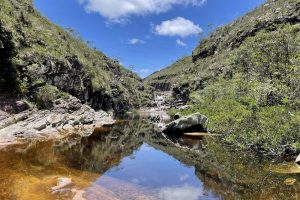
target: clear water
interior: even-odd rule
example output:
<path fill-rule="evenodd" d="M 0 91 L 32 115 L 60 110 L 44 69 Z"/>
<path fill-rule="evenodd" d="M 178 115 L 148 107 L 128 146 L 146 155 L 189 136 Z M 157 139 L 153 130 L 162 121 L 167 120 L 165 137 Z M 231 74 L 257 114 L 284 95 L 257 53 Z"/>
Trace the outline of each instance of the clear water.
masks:
<path fill-rule="evenodd" d="M 12 146 L 0 150 L 0 199 L 19 199 L 30 200 L 51 199 L 124 200 L 168 200 L 237 199 L 297 199 L 300 194 L 300 188 L 298 182 L 300 178 L 298 174 L 299 170 L 289 171 L 289 166 L 294 169 L 298 166 L 288 163 L 284 165 L 275 165 L 246 153 L 242 154 L 228 150 L 219 144 L 216 138 L 172 138 L 167 139 L 154 131 L 154 127 L 146 121 L 140 121 L 136 120 L 109 128 L 98 129 L 89 137 L 82 138 L 74 136 L 61 141 L 43 141 L 34 143 Z M 63 177 L 72 179 L 72 184 L 66 186 L 58 191 L 54 192 L 50 189 L 57 185 L 57 180 Z M 287 178 L 294 180 L 294 184 L 285 183 Z"/>
<path fill-rule="evenodd" d="M 220 199 L 209 192 L 204 191 L 202 182 L 195 176 L 195 168 L 187 166 L 181 163 L 169 155 L 148 145 L 145 142 L 135 153 L 128 157 L 125 157 L 118 166 L 111 169 L 104 174 L 116 180 L 120 180 L 124 183 L 127 183 L 134 186 L 138 186 L 139 188 L 149 192 L 155 197 L 160 199 L 173 200 L 190 199 L 188 200 L 209 199 Z M 99 185 L 106 188 L 115 193 L 118 193 L 118 188 L 116 189 L 107 183 L 107 180 L 100 177 L 94 184 L 96 187 Z"/>

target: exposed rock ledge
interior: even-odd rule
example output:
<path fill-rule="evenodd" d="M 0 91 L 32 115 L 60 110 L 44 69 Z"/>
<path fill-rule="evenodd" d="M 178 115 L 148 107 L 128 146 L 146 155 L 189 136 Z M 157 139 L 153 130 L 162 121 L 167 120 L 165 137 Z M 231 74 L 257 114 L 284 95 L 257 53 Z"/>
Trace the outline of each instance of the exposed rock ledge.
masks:
<path fill-rule="evenodd" d="M 72 134 L 78 134 L 84 136 L 92 134 L 95 127 L 100 127 L 106 125 L 111 125 L 115 122 L 112 117 L 112 114 L 102 111 L 96 111 L 86 105 L 81 104 L 80 100 L 74 97 L 69 96 L 64 98 L 56 100 L 52 110 L 39 110 L 27 104 L 26 102 L 13 100 L 7 101 L 4 106 L 0 104 L 0 147 L 19 142 L 40 140 L 55 139 L 59 139 Z"/>

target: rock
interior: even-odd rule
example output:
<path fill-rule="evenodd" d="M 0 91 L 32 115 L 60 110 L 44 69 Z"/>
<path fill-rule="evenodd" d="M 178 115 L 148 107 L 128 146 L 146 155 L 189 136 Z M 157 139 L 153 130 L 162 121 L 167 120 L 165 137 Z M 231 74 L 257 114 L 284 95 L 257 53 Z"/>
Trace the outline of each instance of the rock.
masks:
<path fill-rule="evenodd" d="M 36 122 L 34 126 L 33 127 L 34 129 L 40 131 L 46 128 L 47 127 L 47 123 L 46 120 L 41 120 L 37 122 Z"/>
<path fill-rule="evenodd" d="M 7 112 L 0 110 L 0 134 L 0 143 L 4 143 L 8 145 L 9 143 L 34 141 L 59 138 L 68 134 L 77 134 L 84 136 L 91 134 L 96 127 L 101 127 L 106 125 L 116 123 L 112 118 L 112 114 L 102 111 L 96 111 L 89 106 L 81 104 L 79 100 L 74 97 L 64 97 L 57 100 L 56 99 L 54 107 L 51 111 L 47 110 L 40 110 L 33 108 L 17 114 L 11 115 Z M 6 107 L 5 101 L 2 105 L 0 101 L 0 108 Z"/>
<path fill-rule="evenodd" d="M 0 110 L 0 121 L 1 121 L 8 118 L 9 116 L 9 114 L 5 112 Z"/>
<path fill-rule="evenodd" d="M 79 110 L 82 106 L 80 100 L 72 96 L 68 96 L 68 97 L 61 98 L 56 100 L 54 103 L 54 110 L 56 110 L 60 112 L 60 113 L 73 112 Z"/>
<path fill-rule="evenodd" d="M 69 123 L 73 126 L 75 126 L 80 125 L 80 121 L 76 120 L 73 120 L 75 121 L 72 121 L 72 123 Z"/>
<path fill-rule="evenodd" d="M 61 189 L 71 185 L 72 184 L 72 180 L 69 178 L 58 178 L 57 185 L 57 186 L 51 188 L 52 191 L 55 192 Z"/>
<path fill-rule="evenodd" d="M 164 133 L 169 134 L 181 134 L 185 132 L 203 132 L 207 131 L 207 127 L 208 119 L 206 116 L 200 114 L 200 113 L 196 113 L 191 115 L 183 117 L 182 117 L 166 125 L 166 126 L 163 130 Z"/>
<path fill-rule="evenodd" d="M 183 105 L 185 106 L 181 106 L 180 105 L 179 110 L 186 110 L 191 107 L 189 106 L 191 105 Z"/>
<path fill-rule="evenodd" d="M 72 189 L 72 192 L 75 194 L 72 200 L 86 200 L 86 198 L 84 198 L 85 191 L 81 190 Z"/>
<path fill-rule="evenodd" d="M 80 114 L 79 122 L 83 124 L 84 125 L 88 124 L 92 124 L 95 120 L 95 118 L 96 112 L 90 107 L 86 105 L 83 105 L 81 109 L 78 111 Z"/>
<path fill-rule="evenodd" d="M 63 126 L 63 129 L 66 130 L 70 130 L 74 128 L 71 124 L 67 124 Z"/>
<path fill-rule="evenodd" d="M 92 124 L 94 120 L 94 119 L 93 115 L 89 114 L 85 114 L 87 115 L 82 116 L 79 121 L 84 125 L 88 124 Z"/>
<path fill-rule="evenodd" d="M 27 102 L 23 101 L 16 101 L 15 104 L 15 113 L 23 112 L 24 111 L 30 108 L 30 106 Z"/>
<path fill-rule="evenodd" d="M 295 178 L 287 178 L 284 182 L 284 184 L 290 186 L 294 185 L 297 181 Z"/>
<path fill-rule="evenodd" d="M 47 124 L 49 124 L 53 126 L 54 127 L 56 127 L 60 125 L 61 124 L 62 124 L 64 116 L 63 118 L 63 115 L 59 114 L 54 114 L 50 115 L 47 119 Z"/>
<path fill-rule="evenodd" d="M 297 156 L 299 157 L 297 157 L 295 162 L 299 165 L 300 165 L 300 155 Z"/>

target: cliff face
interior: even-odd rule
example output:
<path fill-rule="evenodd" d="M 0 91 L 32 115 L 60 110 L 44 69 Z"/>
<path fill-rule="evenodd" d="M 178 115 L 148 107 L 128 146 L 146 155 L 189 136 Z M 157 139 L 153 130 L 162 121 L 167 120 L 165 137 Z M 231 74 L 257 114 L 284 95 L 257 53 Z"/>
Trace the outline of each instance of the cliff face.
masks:
<path fill-rule="evenodd" d="M 51 88 L 54 96 L 60 95 L 70 94 L 80 99 L 83 103 L 87 103 L 96 109 L 104 109 L 124 110 L 141 105 L 147 98 L 144 92 L 144 87 L 141 79 L 135 74 L 121 66 L 118 61 L 110 59 L 101 52 L 91 47 L 77 35 L 74 30 L 65 30 L 55 25 L 42 16 L 34 7 L 31 0 L 0 0 L 0 66 L 0 87 L 1 93 L 15 94 L 28 97 L 39 104 L 43 105 L 43 97 L 50 98 L 51 91 L 43 94 L 46 90 L 43 88 Z"/>

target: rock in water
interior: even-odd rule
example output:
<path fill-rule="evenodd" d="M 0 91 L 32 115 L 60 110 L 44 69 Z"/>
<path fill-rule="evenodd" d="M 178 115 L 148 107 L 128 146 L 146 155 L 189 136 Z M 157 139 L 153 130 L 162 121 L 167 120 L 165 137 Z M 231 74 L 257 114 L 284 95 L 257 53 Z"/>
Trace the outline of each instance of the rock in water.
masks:
<path fill-rule="evenodd" d="M 287 178 L 284 182 L 284 184 L 290 186 L 294 185 L 297 181 L 296 179 L 292 178 Z"/>
<path fill-rule="evenodd" d="M 66 178 L 62 177 L 64 178 L 58 178 L 57 185 L 57 186 L 51 188 L 53 192 L 56 192 L 63 188 L 64 188 L 71 185 L 72 184 L 72 180 L 70 178 Z"/>
<path fill-rule="evenodd" d="M 169 134 L 181 134 L 185 132 L 206 132 L 207 130 L 208 118 L 205 116 L 200 114 L 200 113 L 196 113 L 188 116 L 182 117 L 166 125 L 166 126 L 163 131 L 164 133 Z"/>
<path fill-rule="evenodd" d="M 299 157 L 297 157 L 295 162 L 299 165 L 300 165 L 300 155 L 297 156 Z"/>

